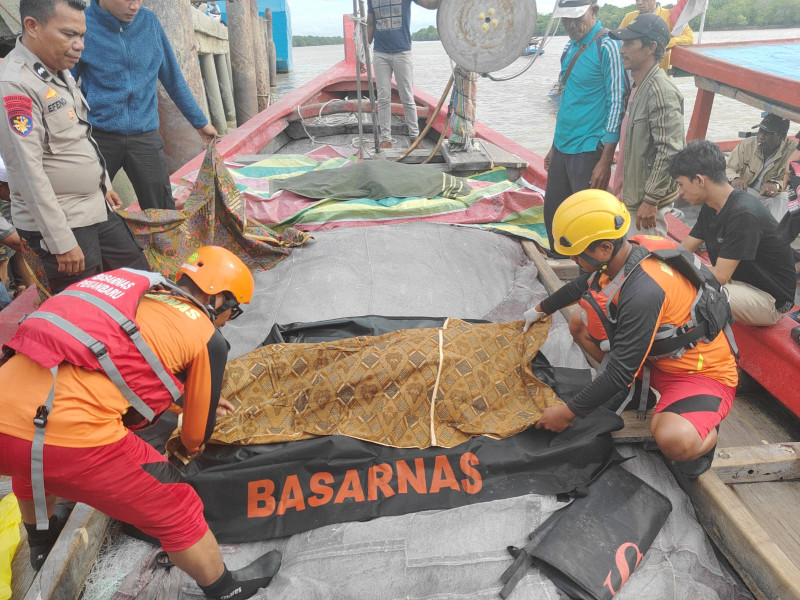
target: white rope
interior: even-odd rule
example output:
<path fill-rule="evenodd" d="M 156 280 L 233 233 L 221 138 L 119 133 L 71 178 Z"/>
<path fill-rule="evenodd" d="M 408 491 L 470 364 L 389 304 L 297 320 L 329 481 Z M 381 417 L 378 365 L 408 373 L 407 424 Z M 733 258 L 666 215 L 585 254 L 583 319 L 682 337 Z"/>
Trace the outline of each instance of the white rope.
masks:
<path fill-rule="evenodd" d="M 510 80 L 520 76 L 533 66 L 538 57 L 542 54 L 547 43 L 553 38 L 558 27 L 558 22 L 551 35 L 551 29 L 555 20 L 553 14 L 554 16 L 555 11 L 553 11 L 544 34 L 540 42 L 537 46 L 537 50 L 532 56 L 527 65 L 514 75 L 506 76 L 494 76 L 488 73 L 483 75 L 490 79 L 497 82 Z"/>

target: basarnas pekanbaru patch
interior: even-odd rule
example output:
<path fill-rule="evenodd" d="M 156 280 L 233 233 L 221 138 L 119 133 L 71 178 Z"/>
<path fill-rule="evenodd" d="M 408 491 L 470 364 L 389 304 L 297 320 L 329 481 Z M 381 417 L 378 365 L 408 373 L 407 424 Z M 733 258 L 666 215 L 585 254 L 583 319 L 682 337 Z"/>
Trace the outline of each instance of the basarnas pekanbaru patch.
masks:
<path fill-rule="evenodd" d="M 22 95 L 10 95 L 3 97 L 4 105 L 8 116 L 8 120 L 11 128 L 16 134 L 24 137 L 28 135 L 33 128 L 32 113 L 32 98 Z"/>

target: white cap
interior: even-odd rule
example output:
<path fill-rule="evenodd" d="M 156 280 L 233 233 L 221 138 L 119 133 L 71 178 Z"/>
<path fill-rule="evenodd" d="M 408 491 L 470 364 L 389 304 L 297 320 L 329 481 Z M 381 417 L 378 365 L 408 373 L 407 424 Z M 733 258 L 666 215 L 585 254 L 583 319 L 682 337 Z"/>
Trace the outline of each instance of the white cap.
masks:
<path fill-rule="evenodd" d="M 557 0 L 557 2 L 553 13 L 553 17 L 558 18 L 578 18 L 582 17 L 596 0 Z"/>
<path fill-rule="evenodd" d="M 0 156 L 0 181 L 3 182 L 7 183 L 8 182 L 8 178 L 5 164 L 2 158 L 2 156 Z"/>

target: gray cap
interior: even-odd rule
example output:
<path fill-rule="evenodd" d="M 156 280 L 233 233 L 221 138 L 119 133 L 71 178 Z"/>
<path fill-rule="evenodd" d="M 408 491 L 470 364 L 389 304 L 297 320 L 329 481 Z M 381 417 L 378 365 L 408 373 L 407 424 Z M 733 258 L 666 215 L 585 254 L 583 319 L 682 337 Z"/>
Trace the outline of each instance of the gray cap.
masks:
<path fill-rule="evenodd" d="M 666 48 L 670 40 L 670 33 L 666 23 L 661 17 L 653 13 L 640 13 L 633 22 L 623 29 L 614 30 L 609 32 L 609 37 L 618 40 L 629 40 L 644 37 L 656 42 L 661 48 Z"/>
<path fill-rule="evenodd" d="M 583 16 L 591 6 L 596 3 L 596 0 L 558 0 L 557 2 L 552 16 L 556 18 L 579 18 Z"/>

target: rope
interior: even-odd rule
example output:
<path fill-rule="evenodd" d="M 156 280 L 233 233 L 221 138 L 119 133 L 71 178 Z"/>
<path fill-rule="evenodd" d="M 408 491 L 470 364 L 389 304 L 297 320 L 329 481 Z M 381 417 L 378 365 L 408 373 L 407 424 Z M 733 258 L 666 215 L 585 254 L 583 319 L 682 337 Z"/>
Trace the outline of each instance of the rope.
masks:
<path fill-rule="evenodd" d="M 438 331 L 438 337 L 439 363 L 435 382 L 431 397 L 430 410 L 430 426 L 431 446 L 437 445 L 437 440 L 435 432 L 434 420 L 435 414 L 435 403 L 438 392 L 443 365 L 444 360 L 443 345 L 443 330 L 448 326 L 449 318 L 445 320 L 443 325 Z"/>
<path fill-rule="evenodd" d="M 357 122 L 357 117 L 353 112 L 333 114 L 323 116 L 323 111 L 327 105 L 339 99 L 333 99 L 325 103 L 321 106 L 318 115 L 308 125 L 322 125 L 329 126 L 344 125 Z M 306 122 L 301 113 L 301 107 L 299 104 L 296 109 L 300 122 L 306 135 L 313 144 L 324 145 L 326 143 L 316 141 L 315 136 L 311 135 L 306 126 Z M 351 143 L 354 148 L 353 141 L 358 140 L 357 136 Z M 348 101 L 347 96 L 344 101 Z"/>
<path fill-rule="evenodd" d="M 366 57 L 363 42 L 363 37 L 361 34 L 361 27 L 367 25 L 366 20 L 354 15 L 348 15 L 349 19 L 354 22 L 353 38 L 354 40 L 357 59 L 361 65 L 366 65 Z"/>

